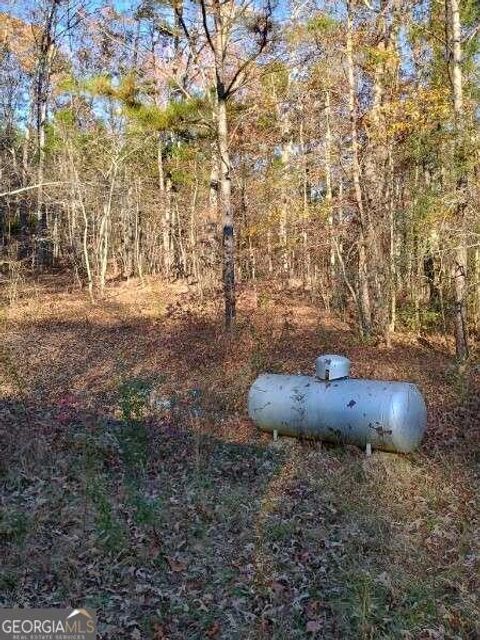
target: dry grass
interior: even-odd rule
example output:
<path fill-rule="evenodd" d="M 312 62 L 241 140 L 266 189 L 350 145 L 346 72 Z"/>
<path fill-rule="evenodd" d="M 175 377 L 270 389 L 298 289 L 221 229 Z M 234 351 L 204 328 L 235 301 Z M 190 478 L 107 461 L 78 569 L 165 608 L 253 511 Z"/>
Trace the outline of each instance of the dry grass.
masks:
<path fill-rule="evenodd" d="M 436 337 L 420 342 L 408 335 L 398 336 L 391 349 L 361 343 L 345 323 L 323 316 L 306 300 L 271 291 L 241 292 L 238 332 L 230 338 L 223 335 L 220 309 L 179 285 L 127 283 L 110 289 L 104 302 L 93 307 L 81 294 L 61 290 L 47 280 L 24 288 L 2 315 L 2 360 L 0 423 L 3 446 L 0 459 L 3 485 L 0 541 L 6 560 L 2 565 L 2 605 L 29 606 L 91 605 L 99 611 L 101 638 L 199 638 L 416 638 L 479 638 L 480 559 L 478 477 L 480 418 L 475 371 L 458 374 L 452 366 L 451 345 Z M 377 453 L 367 460 L 359 450 L 281 440 L 278 447 L 255 431 L 245 415 L 245 394 L 259 371 L 311 371 L 315 355 L 325 351 L 346 353 L 354 363 L 352 375 L 416 381 L 424 391 L 429 409 L 428 433 L 421 451 L 411 457 Z"/>

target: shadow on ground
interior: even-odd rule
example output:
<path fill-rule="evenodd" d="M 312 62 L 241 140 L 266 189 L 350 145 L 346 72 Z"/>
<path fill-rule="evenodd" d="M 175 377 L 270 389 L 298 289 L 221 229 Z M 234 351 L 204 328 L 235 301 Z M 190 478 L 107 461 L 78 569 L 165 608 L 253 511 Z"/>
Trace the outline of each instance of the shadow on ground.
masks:
<path fill-rule="evenodd" d="M 129 397 L 135 415 L 124 405 L 122 419 L 71 405 L 43 406 L 10 399 L 2 402 L 2 517 L 0 524 L 2 606 L 53 607 L 86 605 L 98 610 L 101 638 L 266 638 L 311 638 L 425 637 L 428 629 L 474 639 L 478 631 L 478 548 L 479 514 L 474 460 L 456 454 L 401 456 L 377 453 L 367 460 L 355 447 L 330 447 L 282 439 L 278 445 L 262 442 L 243 444 L 225 442 L 205 432 L 196 410 L 185 408 L 183 421 L 169 413 L 162 418 L 138 417 L 146 409 Z"/>

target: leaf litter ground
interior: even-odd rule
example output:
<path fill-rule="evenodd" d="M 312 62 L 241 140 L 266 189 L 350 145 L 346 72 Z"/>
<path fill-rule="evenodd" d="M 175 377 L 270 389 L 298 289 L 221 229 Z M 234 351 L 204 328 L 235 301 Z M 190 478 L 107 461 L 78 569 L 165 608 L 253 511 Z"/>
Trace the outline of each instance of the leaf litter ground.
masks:
<path fill-rule="evenodd" d="M 345 323 L 321 315 L 309 301 L 284 293 L 241 291 L 238 332 L 225 338 L 218 308 L 181 287 L 159 283 L 130 283 L 111 288 L 103 302 L 93 306 L 81 294 L 60 290 L 47 279 L 29 286 L 2 315 L 1 380 L 3 398 L 0 407 L 2 496 L 0 605 L 37 607 L 90 606 L 98 610 L 100 638 L 177 639 L 416 638 L 480 638 L 480 543 L 478 481 L 480 422 L 478 372 L 472 367 L 460 373 L 452 365 L 452 345 L 440 337 L 398 335 L 390 349 L 362 343 Z M 253 428 L 245 414 L 245 396 L 251 382 L 261 371 L 310 372 L 315 356 L 325 351 L 344 353 L 353 360 L 353 376 L 413 380 L 423 389 L 430 413 L 427 434 L 421 451 L 409 457 L 376 452 L 368 459 L 358 449 L 282 439 L 276 444 Z"/>

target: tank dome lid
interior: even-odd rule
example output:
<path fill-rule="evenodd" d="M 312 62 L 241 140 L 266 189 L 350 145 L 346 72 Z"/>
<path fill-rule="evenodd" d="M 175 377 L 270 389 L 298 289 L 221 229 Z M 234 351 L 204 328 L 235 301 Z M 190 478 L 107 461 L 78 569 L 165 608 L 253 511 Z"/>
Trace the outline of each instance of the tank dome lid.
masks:
<path fill-rule="evenodd" d="M 330 354 L 326 354 L 318 357 L 315 362 L 316 370 L 316 375 L 319 379 L 326 380 L 333 380 L 348 377 L 350 370 L 350 360 L 343 356 Z"/>

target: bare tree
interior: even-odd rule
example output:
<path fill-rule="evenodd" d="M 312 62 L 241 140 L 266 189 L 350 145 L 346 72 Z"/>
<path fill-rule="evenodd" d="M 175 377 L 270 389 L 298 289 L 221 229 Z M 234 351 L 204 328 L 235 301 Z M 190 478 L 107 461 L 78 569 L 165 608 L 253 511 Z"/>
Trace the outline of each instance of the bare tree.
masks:
<path fill-rule="evenodd" d="M 361 325 L 364 333 L 368 335 L 372 328 L 371 305 L 368 281 L 367 258 L 368 243 L 367 232 L 367 215 L 364 208 L 361 181 L 357 124 L 357 94 L 354 61 L 352 13 L 353 4 L 352 0 L 347 0 L 346 56 L 348 87 L 348 100 L 350 123 L 352 166 L 352 177 L 354 188 L 355 198 L 358 214 L 359 229 L 358 248 L 358 285 L 359 293 L 358 297 L 360 309 Z"/>
<path fill-rule="evenodd" d="M 257 8 L 251 0 L 200 0 L 202 30 L 213 58 L 215 99 L 215 118 L 219 165 L 218 180 L 219 197 L 218 204 L 222 227 L 223 267 L 223 278 L 225 309 L 225 324 L 227 331 L 234 327 L 236 311 L 234 215 L 232 201 L 232 169 L 229 144 L 229 130 L 228 103 L 233 94 L 248 81 L 248 75 L 252 66 L 266 48 L 272 26 L 272 6 L 270 0 L 265 0 L 261 7 Z M 190 46 L 195 48 L 195 55 L 198 60 L 200 54 L 194 33 L 189 30 L 179 4 L 175 5 L 178 18 Z"/>
<path fill-rule="evenodd" d="M 462 152 L 464 133 L 464 111 L 463 88 L 461 30 L 459 4 L 458 0 L 446 0 L 447 24 L 447 32 L 449 36 L 449 58 L 451 70 L 451 79 L 455 120 L 456 136 L 455 143 L 459 165 L 456 183 L 456 214 L 459 233 L 457 247 L 455 252 L 453 276 L 454 280 L 455 302 L 454 320 L 455 326 L 455 336 L 457 357 L 462 360 L 468 357 L 469 353 L 466 304 L 467 284 L 467 272 L 468 254 L 465 235 L 465 193 L 467 182 L 467 176 L 465 171 L 462 167 Z"/>

